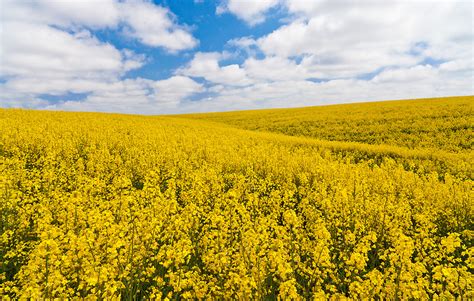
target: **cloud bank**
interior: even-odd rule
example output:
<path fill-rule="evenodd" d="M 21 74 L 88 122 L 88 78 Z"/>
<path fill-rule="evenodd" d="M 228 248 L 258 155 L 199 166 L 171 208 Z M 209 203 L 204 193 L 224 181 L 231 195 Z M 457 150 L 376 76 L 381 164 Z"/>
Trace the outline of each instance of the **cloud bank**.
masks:
<path fill-rule="evenodd" d="M 303 0 L 223 1 L 215 7 L 216 20 L 232 14 L 243 26 L 255 31 L 272 17 L 272 11 L 285 12 L 277 27 L 263 34 L 235 37 L 214 51 L 202 51 L 201 42 L 192 34 L 195 29 L 179 22 L 179 17 L 168 8 L 148 1 L 118 1 L 112 0 L 90 1 L 23 1 L 1 0 L 0 44 L 0 99 L 2 107 L 24 107 L 50 109 L 100 111 L 151 114 L 299 106 L 361 101 L 474 94 L 473 58 L 474 38 L 472 23 L 473 6 L 470 1 L 431 1 L 425 0 L 380 2 L 376 1 Z M 185 62 L 172 68 L 170 77 L 157 80 L 147 78 L 139 72 L 149 63 L 150 49 L 156 49 L 170 56 L 183 57 L 183 52 L 192 54 Z M 111 31 L 120 38 L 120 43 L 105 42 L 97 32 Z"/>

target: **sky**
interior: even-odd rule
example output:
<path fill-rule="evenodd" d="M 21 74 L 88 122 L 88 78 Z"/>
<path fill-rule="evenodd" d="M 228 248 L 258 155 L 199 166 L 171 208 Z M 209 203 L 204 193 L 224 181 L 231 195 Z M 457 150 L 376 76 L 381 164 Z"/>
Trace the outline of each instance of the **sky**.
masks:
<path fill-rule="evenodd" d="M 474 2 L 470 0 L 254 0 L 159 0 L 0 0 L 0 107 L 57 110 L 111 112 L 141 114 L 167 114 L 286 107 L 295 107 L 366 101 L 464 95 L 474 95 L 474 22 L 473 18 Z"/>

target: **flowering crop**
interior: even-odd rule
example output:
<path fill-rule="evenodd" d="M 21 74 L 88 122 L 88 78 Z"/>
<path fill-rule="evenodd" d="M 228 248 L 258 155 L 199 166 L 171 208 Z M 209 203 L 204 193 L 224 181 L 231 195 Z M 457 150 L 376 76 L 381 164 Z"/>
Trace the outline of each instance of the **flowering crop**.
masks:
<path fill-rule="evenodd" d="M 473 149 L 474 111 L 474 96 L 464 96 L 460 97 L 438 98 L 412 101 L 391 101 L 371 103 L 337 105 L 288 109 L 198 114 L 184 115 L 188 118 L 210 120 L 232 125 L 244 129 L 275 132 L 293 136 L 303 136 L 335 141 L 346 141 L 407 147 L 411 149 L 421 148 L 454 152 L 469 152 Z"/>
<path fill-rule="evenodd" d="M 474 239 L 472 150 L 447 147 L 409 148 L 399 143 L 380 145 L 346 141 L 329 141 L 233 128 L 228 125 L 180 116 L 170 117 L 131 116 L 110 114 L 0 110 L 0 257 L 0 295 L 5 299 L 43 299 L 54 298 L 81 299 L 316 299 L 473 299 Z M 472 130 L 472 104 L 467 103 L 465 117 L 460 110 L 448 108 L 453 116 L 422 118 L 428 128 L 436 128 L 437 122 L 467 120 Z M 462 134 L 439 133 L 441 139 L 463 140 Z M 431 109 L 450 107 L 447 101 L 430 104 Z M 397 141 L 397 132 L 387 132 L 390 141 Z M 422 128 L 421 121 L 413 124 L 416 131 Z"/>

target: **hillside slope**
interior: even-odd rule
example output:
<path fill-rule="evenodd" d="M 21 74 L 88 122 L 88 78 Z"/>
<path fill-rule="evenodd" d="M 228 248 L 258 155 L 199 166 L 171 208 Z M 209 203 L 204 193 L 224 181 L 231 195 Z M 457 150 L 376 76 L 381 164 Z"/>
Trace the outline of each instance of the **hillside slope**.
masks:
<path fill-rule="evenodd" d="M 288 109 L 279 109 L 178 115 L 180 117 L 218 122 L 249 130 L 276 132 L 294 136 L 302 136 L 334 141 L 344 141 L 401 146 L 411 148 L 427 148 L 440 149 L 451 152 L 470 152 L 474 145 L 474 96 L 427 99 L 362 103 Z"/>

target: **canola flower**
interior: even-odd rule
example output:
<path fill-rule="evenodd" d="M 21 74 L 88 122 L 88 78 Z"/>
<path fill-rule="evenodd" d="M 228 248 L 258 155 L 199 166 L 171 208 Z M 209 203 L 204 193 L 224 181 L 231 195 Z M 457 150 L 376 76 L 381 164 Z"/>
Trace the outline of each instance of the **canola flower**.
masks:
<path fill-rule="evenodd" d="M 4 300 L 51 299 L 124 300 L 147 299 L 259 299 L 304 300 L 385 299 L 444 300 L 473 298 L 473 219 L 472 149 L 456 152 L 445 149 L 412 149 L 397 145 L 371 145 L 358 142 L 337 142 L 238 129 L 224 124 L 181 117 L 153 117 L 90 113 L 45 112 L 22 110 L 0 110 L 0 172 L 1 246 L 0 294 Z M 436 127 L 437 118 L 431 118 L 428 127 Z M 448 99 L 439 106 L 449 106 Z M 472 122 L 472 115 L 463 116 Z"/>

